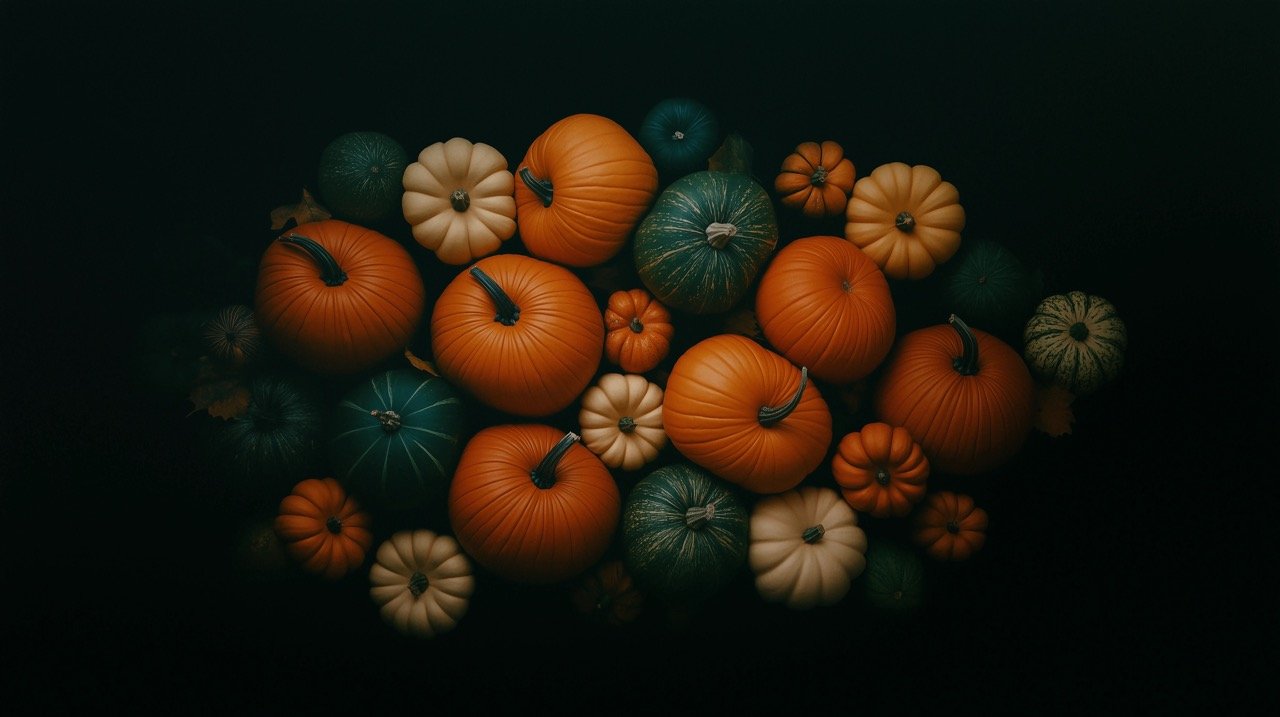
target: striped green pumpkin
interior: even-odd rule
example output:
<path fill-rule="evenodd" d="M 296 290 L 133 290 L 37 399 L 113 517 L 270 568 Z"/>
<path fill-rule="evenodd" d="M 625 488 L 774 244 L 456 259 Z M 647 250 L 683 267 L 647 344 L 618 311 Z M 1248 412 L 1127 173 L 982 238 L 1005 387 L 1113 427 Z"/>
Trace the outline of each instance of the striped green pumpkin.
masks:
<path fill-rule="evenodd" d="M 859 580 L 863 598 L 873 609 L 887 613 L 908 613 L 917 609 L 923 604 L 925 596 L 925 566 L 920 554 L 900 544 L 884 539 L 871 542 L 865 555 L 867 565 Z"/>
<path fill-rule="evenodd" d="M 399 211 L 404 191 L 402 181 L 405 170 L 409 163 L 408 154 L 396 140 L 386 134 L 370 131 L 357 131 L 341 135 L 328 144 L 322 152 L 318 173 L 318 187 L 322 198 L 335 217 L 358 223 L 382 220 Z"/>
<path fill-rule="evenodd" d="M 653 295 L 670 308 L 700 315 L 724 312 L 739 302 L 776 246 L 779 233 L 773 205 L 767 192 L 748 176 L 734 173 L 703 171 L 684 176 L 666 187 L 637 229 L 633 248 L 638 274 Z"/>
<path fill-rule="evenodd" d="M 1090 394 L 1117 378 L 1121 370 L 1127 343 L 1126 327 L 1112 304 L 1103 298 L 1078 291 L 1048 296 L 1040 302 L 1023 330 L 1024 358 L 1034 374 L 1042 380 L 1059 385 L 1078 396 Z"/>
<path fill-rule="evenodd" d="M 454 388 L 445 380 L 414 369 L 395 369 L 378 374 L 348 392 L 339 405 L 330 423 L 329 451 L 334 475 L 361 503 L 375 508 L 410 509 L 419 507 L 434 499 L 442 499 L 457 462 L 462 407 Z"/>
<path fill-rule="evenodd" d="M 644 593 L 672 605 L 687 605 L 701 602 L 725 586 L 745 564 L 749 543 L 749 510 L 731 485 L 688 463 L 679 463 L 657 469 L 636 484 L 629 493 L 623 510 L 621 536 L 624 564 Z"/>

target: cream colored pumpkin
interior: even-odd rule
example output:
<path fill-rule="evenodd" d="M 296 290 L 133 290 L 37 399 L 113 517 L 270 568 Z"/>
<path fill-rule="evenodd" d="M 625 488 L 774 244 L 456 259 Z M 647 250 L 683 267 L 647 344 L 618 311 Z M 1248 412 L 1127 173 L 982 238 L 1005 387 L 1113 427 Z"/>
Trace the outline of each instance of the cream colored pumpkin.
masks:
<path fill-rule="evenodd" d="M 440 261 L 452 265 L 463 265 L 494 253 L 516 232 L 516 206 L 514 196 L 514 179 L 505 157 L 492 146 L 456 137 L 444 142 L 438 142 L 423 149 L 416 162 L 407 167 L 403 176 L 402 211 L 417 242 L 434 253 Z"/>
<path fill-rule="evenodd" d="M 471 562 L 453 537 L 421 529 L 396 532 L 379 546 L 370 574 L 371 587 L 370 594 L 385 621 L 403 633 L 417 637 L 429 638 L 452 630 L 467 611 L 475 583 Z"/>
<path fill-rule="evenodd" d="M 1091 394 L 1120 375 L 1127 346 L 1127 329 L 1114 306 L 1106 299 L 1080 291 L 1071 291 L 1046 297 L 1039 304 L 1024 328 L 1024 359 L 1036 376 L 1050 383 L 1059 385 L 1077 396 Z"/>
<path fill-rule="evenodd" d="M 857 524 L 857 515 L 834 489 L 822 487 L 804 486 L 762 498 L 753 507 L 750 523 L 749 565 L 754 574 L 757 591 L 765 601 L 785 603 L 791 609 L 802 610 L 839 603 L 848 592 L 853 581 L 866 567 L 867 536 Z"/>
<path fill-rule="evenodd" d="M 583 444 L 599 457 L 607 467 L 634 471 L 655 459 L 668 441 L 663 425 L 662 406 L 664 393 L 661 387 L 636 374 L 609 373 L 604 375 L 583 394 L 579 416 L 580 433 Z"/>

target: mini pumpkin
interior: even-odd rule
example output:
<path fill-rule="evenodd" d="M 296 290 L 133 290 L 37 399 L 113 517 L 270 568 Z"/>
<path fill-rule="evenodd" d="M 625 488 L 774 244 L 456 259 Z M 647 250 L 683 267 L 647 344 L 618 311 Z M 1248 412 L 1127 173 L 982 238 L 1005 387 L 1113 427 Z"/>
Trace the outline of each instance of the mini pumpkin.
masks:
<path fill-rule="evenodd" d="M 807 216 L 816 218 L 841 215 L 855 186 L 855 167 L 844 154 L 843 147 L 835 141 L 826 140 L 821 142 L 808 141 L 800 143 L 793 152 L 783 159 L 780 172 L 775 178 L 774 186 L 782 204 Z"/>
<path fill-rule="evenodd" d="M 921 448 L 906 429 L 881 422 L 872 422 L 842 438 L 832 459 L 832 473 L 848 504 L 854 509 L 877 518 L 905 516 L 924 495 L 930 466 Z"/>
<path fill-rule="evenodd" d="M 716 116 L 706 105 L 691 98 L 670 97 L 660 101 L 651 108 L 640 123 L 636 138 L 653 160 L 660 173 L 669 177 L 679 177 L 692 172 L 706 169 L 708 159 L 717 148 L 720 140 L 720 128 Z"/>
<path fill-rule="evenodd" d="M 254 317 L 254 312 L 250 307 L 237 304 L 223 308 L 202 324 L 202 336 L 204 347 L 217 361 L 237 367 L 251 363 L 257 356 L 261 349 L 261 335 Z"/>
<path fill-rule="evenodd" d="M 306 571 L 331 580 L 338 580 L 361 566 L 373 541 L 370 517 L 334 478 L 306 478 L 295 485 L 291 493 L 281 501 L 274 525 L 288 555 Z"/>
<path fill-rule="evenodd" d="M 454 538 L 425 529 L 397 531 L 379 546 L 369 575 L 371 584 L 370 595 L 384 621 L 402 633 L 418 638 L 431 638 L 453 630 L 466 613 L 475 588 L 475 581 L 471 564 Z"/>
<path fill-rule="evenodd" d="M 441 262 L 452 265 L 463 265 L 496 252 L 516 231 L 516 206 L 514 196 L 514 175 L 509 171 L 507 160 L 498 150 L 487 144 L 455 137 L 447 141 L 431 144 L 420 152 L 416 161 L 407 167 L 403 176 L 402 209 L 416 242 L 434 253 Z"/>
<path fill-rule="evenodd" d="M 913 540 L 924 549 L 931 558 L 947 561 L 960 561 L 968 559 L 985 545 L 988 516 L 985 510 L 976 506 L 971 496 L 946 491 L 930 494 L 919 507 L 914 517 L 912 535 Z"/>
<path fill-rule="evenodd" d="M 605 354 L 609 361 L 621 367 L 625 372 L 638 374 L 652 370 L 667 356 L 674 331 L 669 310 L 644 289 L 616 290 L 609 296 L 604 314 L 606 333 Z"/>
<path fill-rule="evenodd" d="M 866 567 L 867 536 L 857 524 L 857 516 L 834 489 L 812 486 L 803 486 L 794 490 L 760 499 L 753 508 L 750 521 L 750 544 L 747 562 L 754 573 L 756 589 L 766 602 L 784 603 L 789 608 L 799 610 L 836 604 L 846 596 L 853 581 Z"/>
<path fill-rule="evenodd" d="M 657 458 L 668 441 L 664 430 L 662 410 L 664 393 L 662 388 L 639 375 L 610 373 L 604 375 L 583 394 L 579 419 L 583 444 L 599 457 L 606 466 L 629 471 L 638 469 Z"/>
<path fill-rule="evenodd" d="M 576 611 L 590 619 L 614 626 L 619 626 L 634 621 L 642 611 L 644 603 L 644 594 L 639 591 L 622 561 L 615 559 L 604 562 L 582 578 L 571 590 L 570 601 Z"/>
<path fill-rule="evenodd" d="M 845 237 L 867 253 L 890 279 L 923 279 L 958 251 L 965 222 L 965 214 L 955 186 L 943 180 L 936 169 L 923 165 L 910 166 L 900 161 L 878 166 L 870 175 L 858 179 L 846 208 Z"/>
<path fill-rule="evenodd" d="M 1024 346 L 1023 355 L 1029 367 L 1038 377 L 1061 386 L 1077 396 L 1088 395 L 1118 377 L 1122 368 L 1127 342 L 1127 330 L 1115 307 L 1106 299 L 1079 291 L 1048 296 L 1040 302 L 1023 331 Z"/>

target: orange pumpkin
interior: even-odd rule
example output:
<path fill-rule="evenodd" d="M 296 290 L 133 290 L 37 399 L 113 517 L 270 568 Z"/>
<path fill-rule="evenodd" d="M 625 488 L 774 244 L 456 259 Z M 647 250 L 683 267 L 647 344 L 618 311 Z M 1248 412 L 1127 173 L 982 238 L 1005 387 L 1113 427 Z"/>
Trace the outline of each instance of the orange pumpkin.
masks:
<path fill-rule="evenodd" d="M 919 545 L 923 547 L 928 555 L 938 560 L 955 561 L 966 560 L 985 545 L 988 516 L 986 511 L 977 507 L 970 496 L 948 492 L 938 492 L 928 496 L 920 506 L 913 521 L 912 538 Z"/>
<path fill-rule="evenodd" d="M 832 459 L 832 472 L 846 502 L 857 511 L 879 518 L 906 516 L 924 495 L 930 466 L 920 447 L 905 429 L 880 422 L 872 422 L 845 436 L 840 442 Z"/>
<path fill-rule="evenodd" d="M 606 330 L 605 354 L 610 361 L 629 373 L 643 373 L 656 367 L 669 352 L 671 339 L 674 332 L 669 311 L 645 289 L 617 290 L 610 295 L 604 314 Z"/>
<path fill-rule="evenodd" d="M 832 438 L 832 416 L 819 391 L 809 383 L 807 369 L 799 369 L 779 355 L 738 334 L 721 334 L 702 340 L 685 351 L 676 362 L 668 378 L 664 398 L 664 426 L 673 445 L 684 456 L 723 479 L 759 494 L 778 493 L 793 488 L 823 462 Z"/>
<path fill-rule="evenodd" d="M 400 243 L 380 233 L 346 222 L 331 219 L 299 225 L 269 245 L 260 260 L 255 297 L 256 322 L 262 334 L 283 354 L 307 370 L 322 375 L 347 375 L 365 370 L 402 351 L 419 326 L 425 306 L 423 279 L 411 255 Z"/>
<path fill-rule="evenodd" d="M 601 264 L 618 254 L 653 201 L 658 190 L 658 175 L 655 165 L 638 141 L 614 120 L 595 114 L 573 114 L 554 123 L 533 142 L 516 171 L 515 195 L 519 235 L 530 254 L 549 261 L 575 267 L 587 267 Z"/>
<path fill-rule="evenodd" d="M 877 380 L 873 399 L 874 411 L 880 421 L 905 428 L 921 446 L 934 471 L 966 475 L 980 474 L 1000 466 L 1019 451 L 1031 429 L 1035 402 L 1035 386 L 1028 369 L 1018 352 L 999 339 L 983 331 L 970 328 L 953 314 L 948 324 L 918 329 L 901 338 Z"/>
<path fill-rule="evenodd" d="M 896 313 L 887 281 L 877 265 L 856 246 L 835 236 L 812 236 L 791 241 L 774 257 L 762 277 L 755 296 L 755 311 L 762 330 L 770 345 L 793 363 L 807 367 L 815 378 L 838 384 L 850 383 L 868 376 L 887 356 L 895 339 Z"/>
<path fill-rule="evenodd" d="M 436 366 L 442 375 L 489 406 L 519 416 L 546 416 L 568 407 L 587 387 L 599 367 L 605 335 L 599 305 L 584 283 L 566 268 L 519 254 L 499 254 L 482 259 L 454 278 L 445 288 L 432 309 L 431 337 Z"/>
<path fill-rule="evenodd" d="M 498 576 L 518 583 L 550 584 L 574 577 L 601 559 L 612 539 L 620 518 L 621 502 L 619 491 L 607 467 L 591 451 L 579 444 L 579 436 L 539 424 L 502 424 L 481 429 L 465 446 L 450 486 L 448 509 L 450 523 L 466 553 Z"/>
<path fill-rule="evenodd" d="M 286 553 L 305 570 L 335 581 L 361 566 L 373 541 L 370 525 L 370 517 L 333 477 L 305 479 L 295 485 L 291 493 L 282 500 L 274 524 L 275 531 L 282 542 Z"/>
<path fill-rule="evenodd" d="M 820 143 L 811 141 L 803 142 L 783 160 L 780 173 L 776 176 L 774 186 L 783 205 L 799 211 L 804 215 L 815 218 L 841 215 L 855 186 L 855 166 L 845 157 L 842 145 L 828 139 Z"/>
<path fill-rule="evenodd" d="M 910 166 L 899 161 L 877 167 L 871 174 L 858 180 L 846 208 L 845 237 L 866 252 L 882 269 L 892 279 L 921 279 L 932 273 L 936 266 L 950 259 L 959 249 L 965 214 L 955 186 L 943 180 L 937 170 L 923 165 Z"/>

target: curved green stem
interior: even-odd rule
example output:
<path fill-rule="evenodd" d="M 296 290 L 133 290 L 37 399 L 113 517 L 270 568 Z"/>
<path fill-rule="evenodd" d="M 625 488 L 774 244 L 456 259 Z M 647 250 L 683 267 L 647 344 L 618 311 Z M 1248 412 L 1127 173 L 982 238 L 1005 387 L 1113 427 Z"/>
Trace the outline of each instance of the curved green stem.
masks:
<path fill-rule="evenodd" d="M 320 277 L 327 286 L 340 286 L 349 278 L 341 268 L 332 254 L 316 241 L 306 236 L 291 233 L 278 239 L 282 242 L 303 249 L 320 268 Z"/>
<path fill-rule="evenodd" d="M 497 311 L 494 320 L 507 326 L 513 325 L 518 321 L 520 314 L 520 309 L 509 297 L 499 284 L 481 270 L 477 265 L 470 269 L 471 276 L 477 280 L 496 305 Z"/>
<path fill-rule="evenodd" d="M 553 187 L 551 181 L 537 178 L 532 173 L 527 167 L 522 167 L 519 171 L 519 176 L 525 184 L 541 201 L 544 207 L 548 207 L 552 204 L 553 196 Z"/>
<path fill-rule="evenodd" d="M 959 334 L 962 342 L 963 350 L 962 355 L 954 359 L 952 363 L 954 369 L 962 375 L 973 375 L 978 373 L 978 345 L 977 340 L 971 329 L 957 316 L 952 314 L 948 321 Z"/>
<path fill-rule="evenodd" d="M 531 473 L 531 478 L 534 485 L 541 489 L 548 489 L 554 485 L 556 468 L 560 460 L 573 444 L 579 441 L 580 437 L 572 432 L 568 432 L 549 451 Z"/>
<path fill-rule="evenodd" d="M 807 367 L 801 367 L 801 375 L 799 387 L 789 402 L 781 406 L 772 407 L 766 406 L 759 408 L 758 419 L 761 424 L 767 427 L 776 424 L 786 418 L 799 404 L 802 399 L 807 383 Z"/>

